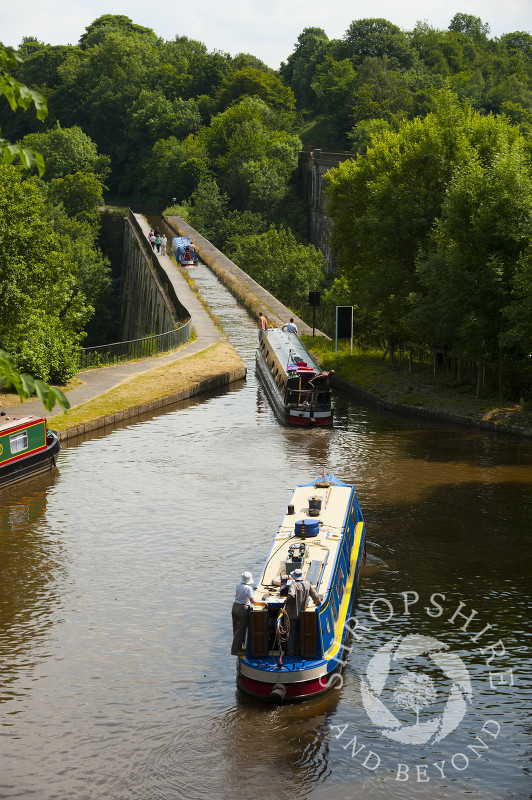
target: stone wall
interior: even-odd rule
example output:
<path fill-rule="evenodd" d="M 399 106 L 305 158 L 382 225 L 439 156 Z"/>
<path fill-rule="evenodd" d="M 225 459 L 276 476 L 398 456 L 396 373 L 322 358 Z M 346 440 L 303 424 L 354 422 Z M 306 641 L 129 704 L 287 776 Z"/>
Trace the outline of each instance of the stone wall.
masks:
<path fill-rule="evenodd" d="M 335 266 L 335 259 L 329 245 L 330 220 L 326 213 L 326 196 L 323 190 L 323 177 L 329 169 L 336 167 L 344 161 L 353 159 L 357 156 L 352 153 L 332 153 L 316 149 L 309 152 L 301 152 L 299 161 L 302 195 L 309 208 L 310 224 L 310 240 L 313 245 L 322 252 L 325 258 L 327 270 L 332 270 Z"/>
<path fill-rule="evenodd" d="M 125 220 L 122 284 L 121 340 L 126 341 L 143 338 L 147 336 L 165 333 L 179 326 L 189 313 L 175 305 L 168 293 L 168 288 L 158 274 L 158 265 L 153 255 L 152 249 L 141 230 L 137 230 L 134 218 L 130 217 Z"/>

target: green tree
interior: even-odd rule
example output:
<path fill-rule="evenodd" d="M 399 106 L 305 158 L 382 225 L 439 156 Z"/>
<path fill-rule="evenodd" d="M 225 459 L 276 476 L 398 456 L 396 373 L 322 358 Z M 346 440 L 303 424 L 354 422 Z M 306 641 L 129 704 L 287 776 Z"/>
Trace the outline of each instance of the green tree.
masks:
<path fill-rule="evenodd" d="M 477 132 L 488 136 L 481 147 L 470 148 L 467 159 L 453 175 L 448 185 L 441 212 L 427 240 L 425 252 L 418 258 L 418 270 L 427 292 L 418 309 L 425 325 L 425 339 L 432 337 L 462 353 L 481 361 L 487 359 L 496 360 L 508 337 L 508 323 L 506 310 L 511 304 L 519 281 L 516 277 L 516 264 L 526 264 L 525 258 L 532 240 L 532 177 L 525 153 L 523 138 L 515 136 L 515 130 L 501 121 L 493 120 L 491 125 L 485 125 Z"/>
<path fill-rule="evenodd" d="M 185 139 L 191 132 L 195 132 L 201 127 L 202 119 L 197 103 L 192 99 L 186 100 L 179 98 L 171 101 L 159 90 L 143 89 L 131 108 L 129 114 L 126 133 L 118 152 L 121 169 L 116 181 L 117 190 L 120 196 L 134 197 L 139 195 L 139 189 L 147 177 L 146 186 L 151 193 L 167 197 L 170 192 L 167 181 L 162 191 L 152 191 L 159 182 L 158 175 L 162 177 L 171 164 L 163 160 L 160 164 L 154 163 L 153 149 L 156 143 L 162 140 L 175 142 Z M 157 177 L 156 181 L 149 179 L 153 171 Z"/>
<path fill-rule="evenodd" d="M 14 356 L 2 349 L 0 349 L 0 388 L 14 388 L 21 400 L 29 397 L 36 393 L 47 410 L 52 410 L 58 402 L 65 413 L 71 405 L 60 389 L 54 389 L 40 379 L 17 369 Z M 39 119 L 43 119 L 47 112 L 45 100 L 37 93 L 30 90 L 12 77 L 8 69 L 21 62 L 20 56 L 15 55 L 11 49 L 0 48 L 0 93 L 5 95 L 13 111 L 20 107 L 27 109 L 30 103 L 34 102 Z M 12 146 L 6 140 L 0 139 L 0 145 L 3 149 L 4 162 L 11 162 L 18 154 L 26 168 L 34 164 L 38 167 L 41 176 L 44 170 L 43 157 L 30 150 L 25 152 L 19 145 Z M 2 229 L 8 225 L 2 213 L 3 187 L 0 181 L 0 237 L 3 241 Z M 4 288 L 4 279 L 0 268 L 0 296 Z M 14 175 L 8 166 L 3 166 L 9 176 Z M 12 292 L 12 286 L 8 285 L 8 292 Z M 9 199 L 6 207 L 11 208 Z M 0 161 L 0 171 L 2 166 Z"/>
<path fill-rule="evenodd" d="M 185 99 L 197 98 L 202 95 L 212 97 L 216 94 L 225 76 L 232 71 L 232 59 L 228 54 L 217 51 L 210 53 L 204 44 L 184 36 L 177 36 L 174 41 L 162 43 L 160 47 L 161 62 L 157 72 L 152 76 L 151 87 L 156 80 L 166 96 L 170 99 L 181 97 Z"/>
<path fill-rule="evenodd" d="M 190 216 L 190 221 L 193 227 L 198 230 L 212 243 L 219 248 L 223 246 L 225 238 L 221 221 L 225 219 L 228 213 L 228 201 L 227 196 L 220 189 L 215 179 L 210 176 L 205 176 L 200 181 L 192 196 L 193 206 Z"/>
<path fill-rule="evenodd" d="M 143 185 L 150 195 L 167 201 L 172 197 L 176 197 L 179 202 L 183 202 L 191 197 L 201 180 L 210 175 L 209 158 L 203 138 L 190 135 L 184 141 L 180 141 L 174 136 L 159 140 L 154 144 L 150 156 L 143 166 L 144 173 L 143 180 Z"/>
<path fill-rule="evenodd" d="M 47 201 L 47 208 L 48 216 L 58 237 L 61 250 L 75 266 L 75 285 L 77 290 L 81 292 L 91 306 L 99 306 L 99 313 L 103 313 L 100 304 L 103 297 L 107 296 L 111 288 L 110 267 L 109 259 L 103 255 L 98 246 L 99 224 L 96 228 L 91 221 L 92 214 L 86 215 L 83 211 L 78 215 L 68 215 L 63 202 L 57 202 L 48 192 Z M 94 342 L 98 344 L 102 343 L 101 339 Z"/>
<path fill-rule="evenodd" d="M 414 65 L 416 55 L 410 44 L 406 35 L 401 31 L 399 27 L 382 18 L 367 18 L 352 22 L 347 30 L 343 40 L 348 55 L 356 66 L 362 63 L 366 57 L 377 58 L 388 57 L 398 68 L 407 69 Z"/>
<path fill-rule="evenodd" d="M 46 381 L 63 382 L 75 373 L 77 366 L 75 351 L 82 337 L 83 326 L 93 310 L 76 287 L 76 267 L 62 251 L 58 235 L 48 220 L 42 191 L 32 178 L 23 180 L 18 169 L 0 162 L 0 237 L 3 243 L 0 253 L 0 345 L 13 355 L 18 367 Z"/>
<path fill-rule="evenodd" d="M 312 82 L 312 88 L 316 96 L 316 106 L 321 114 L 325 114 L 335 122 L 341 129 L 346 130 L 352 125 L 357 84 L 357 74 L 350 59 L 346 59 L 339 61 L 335 60 L 332 55 L 328 55 L 316 68 L 314 78 Z"/>
<path fill-rule="evenodd" d="M 46 181 L 43 187 L 47 205 L 47 214 L 59 237 L 59 247 L 75 267 L 75 288 L 83 295 L 90 306 L 94 306 L 110 291 L 109 260 L 104 258 L 98 248 L 97 243 L 100 226 L 100 208 L 103 203 L 103 189 L 102 178 L 108 173 L 108 156 L 100 156 L 93 141 L 76 126 L 72 128 L 62 128 L 58 125 L 42 134 L 31 134 L 23 141 L 38 149 L 45 155 L 47 164 Z"/>
<path fill-rule="evenodd" d="M 100 151 L 110 156 L 113 163 L 112 187 L 119 175 L 123 164 L 121 157 L 122 144 L 130 123 L 130 111 L 143 88 L 153 85 L 153 74 L 157 72 L 160 62 L 161 48 L 149 37 L 126 35 L 111 29 L 99 43 L 87 49 L 83 59 L 71 64 L 67 80 L 50 95 L 50 104 L 53 114 L 69 125 L 78 126 L 97 144 Z"/>
<path fill-rule="evenodd" d="M 515 265 L 510 301 L 503 310 L 504 318 L 504 330 L 501 337 L 501 344 L 505 350 L 515 357 L 529 362 L 532 355 L 531 349 L 532 335 L 532 245 L 529 244 L 522 252 Z"/>
<path fill-rule="evenodd" d="M 78 172 L 50 181 L 47 186 L 48 201 L 55 206 L 63 205 L 68 216 L 79 222 L 88 223 L 90 227 L 97 230 L 99 225 L 99 206 L 103 204 L 102 187 L 101 181 L 92 173 Z"/>
<path fill-rule="evenodd" d="M 57 123 L 55 127 L 42 133 L 29 134 L 23 139 L 22 146 L 34 148 L 41 153 L 46 163 L 46 181 L 63 177 L 67 175 L 79 172 L 92 173 L 99 177 L 100 181 L 104 182 L 110 170 L 109 157 L 98 153 L 98 149 L 94 141 L 77 126 L 69 128 L 63 128 Z"/>
<path fill-rule="evenodd" d="M 105 14 L 98 18 L 86 27 L 85 31 L 80 38 L 79 44 L 82 49 L 86 49 L 98 45 L 111 33 L 115 33 L 131 37 L 138 37 L 145 38 L 148 42 L 155 43 L 157 38 L 153 30 L 139 25 L 132 22 L 130 18 L 124 15 L 119 15 Z"/>
<path fill-rule="evenodd" d="M 308 291 L 321 288 L 324 278 L 324 266 L 322 254 L 311 245 L 305 245 L 298 243 L 291 231 L 282 227 L 278 230 L 273 227 L 263 234 L 233 238 L 228 242 L 227 253 L 238 265 L 272 294 L 293 309 L 303 308 L 308 299 Z"/>
<path fill-rule="evenodd" d="M 288 183 L 296 166 L 301 143 L 298 137 L 276 128 L 276 114 L 258 97 L 248 97 L 213 118 L 210 127 L 204 130 L 202 134 L 217 182 L 221 190 L 226 193 L 233 207 L 239 210 L 249 209 L 255 211 L 265 206 L 271 210 L 288 191 Z M 265 183 L 258 174 L 261 170 L 270 177 Z"/>
<path fill-rule="evenodd" d="M 490 29 L 489 25 L 485 23 L 478 17 L 469 14 L 461 13 L 456 13 L 451 21 L 449 25 L 449 31 L 453 31 L 467 36 L 475 40 L 485 38 L 489 35 Z"/>
<path fill-rule="evenodd" d="M 456 165 L 461 163 L 467 143 L 462 131 L 470 112 L 464 111 L 450 93 L 441 93 L 438 112 L 425 118 L 401 123 L 397 132 L 389 129 L 372 139 L 365 158 L 345 162 L 325 175 L 325 186 L 328 198 L 328 212 L 333 221 L 331 244 L 358 304 L 371 310 L 378 322 L 377 332 L 387 340 L 391 350 L 396 342 L 408 335 L 407 314 L 419 286 L 415 266 L 415 256 L 440 210 L 447 183 Z"/>
<path fill-rule="evenodd" d="M 260 97 L 267 106 L 278 114 L 279 126 L 289 128 L 294 122 L 295 99 L 292 90 L 283 84 L 279 77 L 271 70 L 267 72 L 250 66 L 246 66 L 235 72 L 228 74 L 223 80 L 220 86 L 217 98 L 217 108 L 221 111 L 244 97 Z"/>
<path fill-rule="evenodd" d="M 310 27 L 304 29 L 299 36 L 294 52 L 289 56 L 286 63 L 281 63 L 280 74 L 285 83 L 291 87 L 299 107 L 307 109 L 318 110 L 316 93 L 312 86 L 317 66 L 323 62 L 330 50 L 330 42 L 324 30 L 316 27 Z"/>
<path fill-rule="evenodd" d="M 330 213 L 334 222 L 332 242 L 354 300 L 375 316 L 375 332 L 386 338 L 391 353 L 396 342 L 413 336 L 480 360 L 500 358 L 505 342 L 510 341 L 510 319 L 515 321 L 512 337 L 519 338 L 525 329 L 520 321 L 517 298 L 523 295 L 523 278 L 516 279 L 516 264 L 521 264 L 521 276 L 527 274 L 527 254 L 532 233 L 532 177 L 527 146 L 518 129 L 502 118 L 483 116 L 460 104 L 448 91 L 439 94 L 437 109 L 423 120 L 402 123 L 397 133 L 387 131 L 373 139 L 366 158 L 345 163 L 326 177 Z"/>

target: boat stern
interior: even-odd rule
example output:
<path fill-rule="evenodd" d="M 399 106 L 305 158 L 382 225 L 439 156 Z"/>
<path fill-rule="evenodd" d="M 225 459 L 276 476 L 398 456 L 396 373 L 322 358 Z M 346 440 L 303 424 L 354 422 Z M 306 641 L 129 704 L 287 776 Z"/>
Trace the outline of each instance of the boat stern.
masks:
<path fill-rule="evenodd" d="M 237 684 L 239 689 L 248 695 L 267 702 L 279 703 L 303 700 L 323 694 L 335 685 L 338 679 L 334 677 L 338 671 L 338 665 L 324 660 L 309 661 L 286 657 L 279 663 L 274 658 L 258 660 L 244 656 L 237 659 Z"/>

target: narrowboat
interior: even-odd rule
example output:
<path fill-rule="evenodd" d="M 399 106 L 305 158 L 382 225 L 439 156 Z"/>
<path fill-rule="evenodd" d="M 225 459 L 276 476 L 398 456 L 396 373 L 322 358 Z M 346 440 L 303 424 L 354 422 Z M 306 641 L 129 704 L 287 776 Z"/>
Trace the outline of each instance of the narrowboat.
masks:
<path fill-rule="evenodd" d="M 172 254 L 176 261 L 183 266 L 192 266 L 197 264 L 198 260 L 198 256 L 192 243 L 189 237 L 173 237 L 171 248 Z"/>
<path fill-rule="evenodd" d="M 341 682 L 339 675 L 347 658 L 351 629 L 350 608 L 359 588 L 365 553 L 365 525 L 355 487 L 324 473 L 322 478 L 296 487 L 276 535 L 253 595 L 254 600 L 265 605 L 255 605 L 250 609 L 246 646 L 237 657 L 237 686 L 245 693 L 259 699 L 271 702 L 297 701 L 317 696 Z M 301 611 L 297 634 L 295 656 L 286 653 L 290 622 L 284 607 L 285 583 L 296 570 L 301 570 L 305 580 L 309 581 L 319 602 L 317 606 L 310 596 L 306 607 Z"/>
<path fill-rule="evenodd" d="M 16 416 L 3 413 L 0 417 L 0 488 L 21 480 L 38 473 L 54 469 L 56 457 L 60 449 L 60 444 L 56 433 L 47 427 L 46 418 L 34 416 Z"/>
<path fill-rule="evenodd" d="M 331 389 L 327 382 L 314 390 L 309 385 L 309 380 L 322 371 L 303 344 L 296 333 L 276 328 L 269 328 L 262 333 L 256 352 L 256 366 L 270 402 L 279 420 L 283 423 L 304 426 L 324 426 L 333 424 L 334 411 L 331 399 Z"/>

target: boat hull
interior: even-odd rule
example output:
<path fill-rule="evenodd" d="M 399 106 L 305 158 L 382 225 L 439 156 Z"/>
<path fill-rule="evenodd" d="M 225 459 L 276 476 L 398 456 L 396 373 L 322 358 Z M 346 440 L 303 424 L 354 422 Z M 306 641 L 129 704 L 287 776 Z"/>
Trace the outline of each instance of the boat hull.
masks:
<path fill-rule="evenodd" d="M 316 677 L 306 680 L 302 678 L 296 682 L 290 683 L 285 683 L 285 676 L 279 674 L 278 681 L 274 684 L 256 680 L 247 676 L 240 670 L 237 675 L 237 686 L 244 693 L 259 700 L 273 703 L 302 701 L 319 696 L 338 686 L 340 681 L 339 675 L 341 667 L 337 667 L 332 673 L 324 672 L 320 677 Z M 279 693 L 273 692 L 274 688 L 283 686 L 283 691 Z"/>
<path fill-rule="evenodd" d="M 60 450 L 60 444 L 56 433 L 51 430 L 47 430 L 46 448 L 37 452 L 22 457 L 0 467 L 0 489 L 43 472 L 50 471 L 55 467 L 56 458 Z"/>

